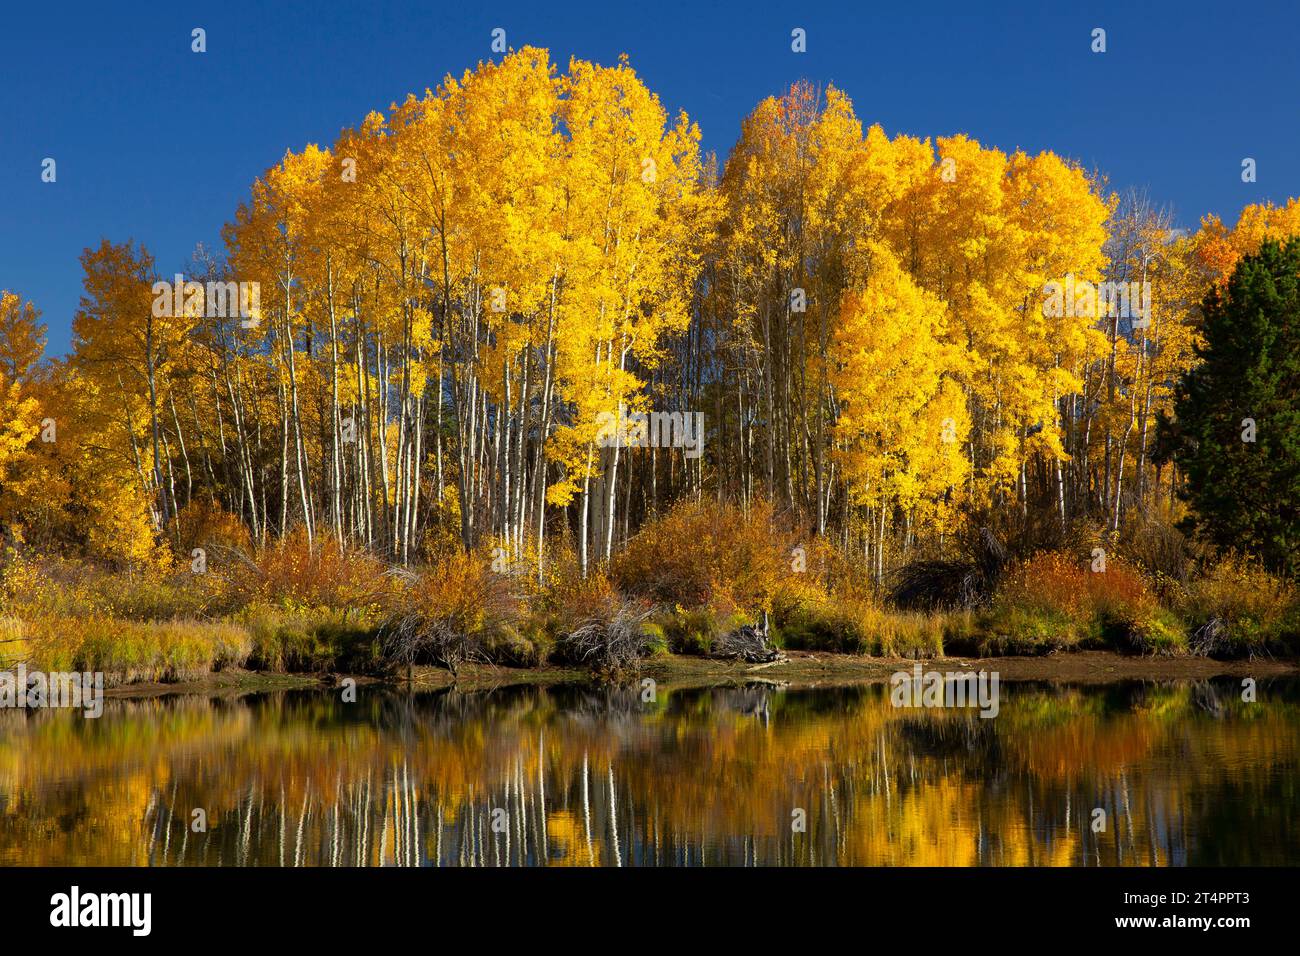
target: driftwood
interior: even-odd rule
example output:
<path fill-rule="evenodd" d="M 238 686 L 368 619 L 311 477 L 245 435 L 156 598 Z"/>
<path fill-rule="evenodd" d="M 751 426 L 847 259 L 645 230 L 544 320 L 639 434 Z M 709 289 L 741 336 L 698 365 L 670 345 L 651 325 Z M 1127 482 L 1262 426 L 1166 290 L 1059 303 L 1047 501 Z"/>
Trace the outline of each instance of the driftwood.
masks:
<path fill-rule="evenodd" d="M 751 664 L 765 664 L 774 663 L 786 659 L 783 654 L 768 643 L 769 631 L 768 617 L 765 611 L 760 620 L 753 625 L 744 625 L 719 637 L 714 643 L 713 653 L 718 656 L 739 659 Z"/>
<path fill-rule="evenodd" d="M 1212 617 L 1196 629 L 1190 637 L 1188 651 L 1195 656 L 1215 657 L 1227 653 L 1232 647 L 1229 637 L 1229 629 L 1223 620 L 1218 617 Z"/>

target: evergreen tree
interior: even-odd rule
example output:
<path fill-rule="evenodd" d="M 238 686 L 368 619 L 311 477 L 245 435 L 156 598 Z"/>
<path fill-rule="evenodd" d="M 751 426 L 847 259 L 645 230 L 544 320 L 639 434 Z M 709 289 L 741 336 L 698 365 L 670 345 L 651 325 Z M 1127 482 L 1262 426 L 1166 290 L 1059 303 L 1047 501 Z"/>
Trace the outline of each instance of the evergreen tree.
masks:
<path fill-rule="evenodd" d="M 1177 389 L 1176 410 L 1179 435 L 1179 462 L 1188 479 L 1183 494 L 1194 510 L 1188 524 L 1220 547 L 1259 555 L 1270 568 L 1292 575 L 1300 571 L 1300 252 L 1300 240 L 1291 240 L 1284 246 L 1266 241 L 1257 253 L 1241 259 L 1226 284 L 1214 287 L 1204 301 L 1204 342 L 1196 349 L 1203 363 L 1185 374 Z"/>

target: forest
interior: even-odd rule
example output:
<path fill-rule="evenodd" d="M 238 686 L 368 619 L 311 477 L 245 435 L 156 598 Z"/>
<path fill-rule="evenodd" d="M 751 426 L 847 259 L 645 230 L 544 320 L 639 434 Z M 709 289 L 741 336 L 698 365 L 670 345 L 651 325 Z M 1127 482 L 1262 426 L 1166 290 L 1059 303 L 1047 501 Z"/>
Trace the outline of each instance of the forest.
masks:
<path fill-rule="evenodd" d="M 47 358 L 40 308 L 14 289 L 0 296 L 0 660 L 107 671 L 115 681 L 191 679 L 220 669 L 380 672 L 399 664 L 583 665 L 617 673 L 657 654 L 713 655 L 740 624 L 770 615 L 772 643 L 788 650 L 903 656 L 1046 653 L 1074 648 L 1237 657 L 1295 652 L 1300 631 L 1300 295 L 1300 202 L 1245 205 L 1234 224 L 1207 215 L 1193 232 L 1144 191 L 1112 191 L 1103 173 L 1052 153 L 1007 153 L 962 135 L 926 139 L 863 125 L 844 90 L 802 82 L 754 107 L 726 159 L 702 153 L 700 131 L 685 114 L 671 115 L 624 59 L 607 67 L 527 47 L 364 118 L 329 145 L 290 150 L 257 179 L 222 231 L 223 249 L 198 247 L 179 275 L 131 237 L 89 238 L 70 354 Z"/>

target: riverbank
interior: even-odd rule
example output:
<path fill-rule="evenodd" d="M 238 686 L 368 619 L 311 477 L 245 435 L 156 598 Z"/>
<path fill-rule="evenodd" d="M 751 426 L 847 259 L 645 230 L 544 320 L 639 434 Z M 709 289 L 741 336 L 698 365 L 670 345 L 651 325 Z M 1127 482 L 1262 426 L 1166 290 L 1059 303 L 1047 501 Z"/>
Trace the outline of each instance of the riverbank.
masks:
<path fill-rule="evenodd" d="M 497 564 L 488 554 L 455 551 L 408 569 L 394 568 L 368 554 L 294 536 L 249 553 L 214 551 L 201 573 L 179 569 L 145 573 L 7 552 L 0 562 L 0 670 L 22 663 L 30 670 L 104 673 L 105 685 L 130 687 L 223 686 L 263 681 L 311 687 L 323 675 L 350 674 L 399 683 L 414 666 L 417 682 L 428 686 L 618 679 L 641 673 L 657 679 L 725 681 L 753 673 L 773 680 L 810 682 L 872 680 L 921 661 L 989 661 L 1010 679 L 1188 676 L 1257 671 L 1267 661 L 1300 659 L 1300 588 L 1250 562 L 1230 557 L 1174 577 L 1115 555 L 1095 566 L 1063 552 L 1038 552 L 1024 560 L 999 559 L 996 574 L 959 561 L 919 561 L 900 569 L 888 587 L 830 553 L 794 572 L 772 544 L 770 518 L 686 508 L 645 528 L 610 566 L 586 575 L 571 560 L 555 561 L 543 580 Z M 782 652 L 785 662 L 747 666 L 734 660 L 766 661 Z M 693 553 L 682 542 L 704 542 Z"/>
<path fill-rule="evenodd" d="M 998 672 L 1001 680 L 1094 685 L 1125 681 L 1171 681 L 1234 677 L 1270 678 L 1300 676 L 1300 658 L 1277 658 L 1226 661 L 1197 657 L 1134 656 L 1107 651 L 1083 651 L 1042 656 L 1018 656 L 990 658 L 942 657 L 923 661 L 926 670 Z M 339 688 L 349 676 L 360 687 L 431 690 L 453 687 L 466 691 L 481 691 L 500 687 L 539 686 L 590 683 L 594 679 L 588 670 L 553 666 L 517 668 L 488 665 L 466 665 L 454 676 L 444 668 L 414 667 L 413 678 L 335 674 L 279 674 L 238 669 L 215 673 L 204 679 L 173 683 L 147 682 L 108 688 L 105 695 L 114 698 L 139 698 L 189 694 L 219 696 L 282 690 Z M 899 671 L 910 671 L 917 661 L 905 658 L 878 658 L 846 654 L 791 651 L 782 662 L 754 665 L 721 659 L 668 654 L 648 660 L 638 671 L 624 676 L 632 684 L 648 678 L 665 688 L 724 686 L 764 682 L 801 687 L 882 683 Z"/>

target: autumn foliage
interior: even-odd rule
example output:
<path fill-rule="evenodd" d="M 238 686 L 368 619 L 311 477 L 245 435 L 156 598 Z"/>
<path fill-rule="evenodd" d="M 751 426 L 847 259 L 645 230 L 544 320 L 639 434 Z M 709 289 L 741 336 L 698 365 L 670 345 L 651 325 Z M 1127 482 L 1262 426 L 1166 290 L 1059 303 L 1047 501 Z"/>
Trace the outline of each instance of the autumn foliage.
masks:
<path fill-rule="evenodd" d="M 971 640 L 969 616 L 888 618 L 882 596 L 908 563 L 951 560 L 960 540 L 996 531 L 1025 563 L 1002 584 L 985 629 L 1008 647 L 1082 642 L 1118 626 L 1138 650 L 1172 645 L 1142 578 L 1157 572 L 1112 561 L 1104 579 L 1073 570 L 1068 543 L 1122 552 L 1130 529 L 1174 526 L 1187 479 L 1156 425 L 1174 413 L 1175 384 L 1196 365 L 1204 297 L 1265 240 L 1300 233 L 1300 205 L 1247 207 L 1232 228 L 1210 216 L 1190 235 L 1144 195 L 1111 193 L 1102 177 L 1063 155 L 992 149 L 963 134 L 925 139 L 863 123 L 845 90 L 800 84 L 755 106 L 725 162 L 700 152 L 700 129 L 663 105 L 627 62 L 553 64 L 546 49 L 524 48 L 362 118 L 330 144 L 291 149 L 257 178 L 223 230 L 222 250 L 199 249 L 181 271 L 197 292 L 160 308 L 175 275 L 138 242 L 105 239 L 83 251 L 84 288 L 68 357 L 46 362 L 39 309 L 13 291 L 0 294 L 0 538 L 15 569 L 83 563 L 165 593 L 156 619 L 194 621 L 243 615 L 255 662 L 310 658 L 316 634 L 329 632 L 322 651 L 383 645 L 409 661 L 474 634 L 471 657 L 492 646 L 510 660 L 539 662 L 596 607 L 609 620 L 664 607 L 714 622 L 681 630 L 679 644 L 706 647 L 709 627 L 769 610 L 796 640 L 878 652 L 934 653 L 946 639 Z M 1104 297 L 1067 310 L 1045 308 L 1045 290 L 1065 282 L 1147 284 L 1150 307 L 1139 317 Z M 667 424 L 645 443 L 608 424 L 648 411 L 704 423 L 693 450 Z M 25 604 L 44 620 L 82 606 L 83 581 L 46 585 L 64 596 Z M 210 285 L 260 288 L 252 311 L 214 310 Z M 1191 558 L 1174 581 L 1157 581 L 1161 597 L 1187 585 Z M 107 600 L 112 620 L 135 620 L 126 600 Z"/>

